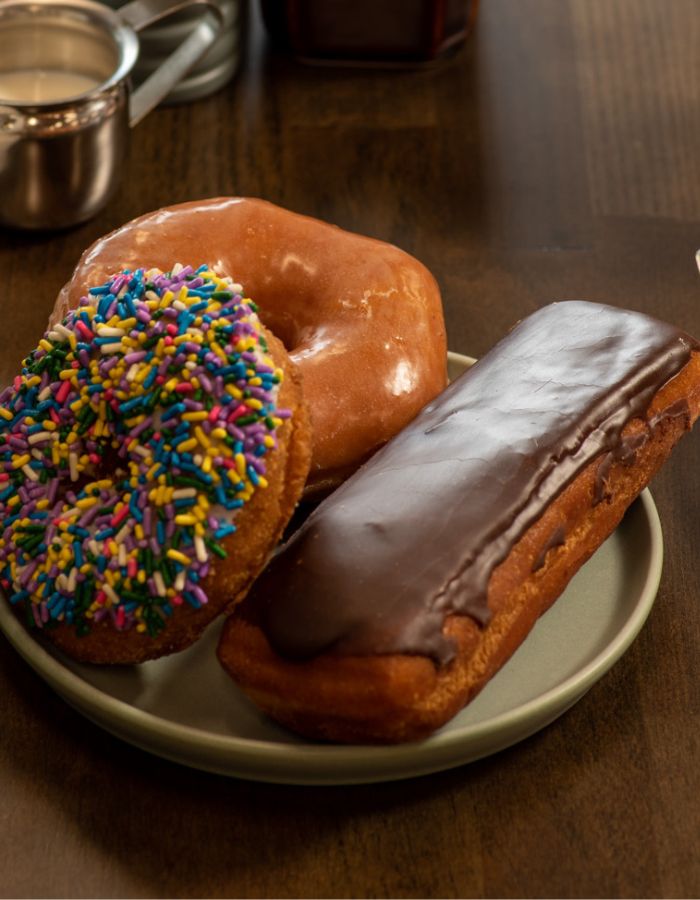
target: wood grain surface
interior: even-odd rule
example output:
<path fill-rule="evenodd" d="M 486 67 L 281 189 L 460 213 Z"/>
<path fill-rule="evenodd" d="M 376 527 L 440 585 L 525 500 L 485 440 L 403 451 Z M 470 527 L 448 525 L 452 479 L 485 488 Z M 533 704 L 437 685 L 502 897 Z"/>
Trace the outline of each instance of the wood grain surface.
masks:
<path fill-rule="evenodd" d="M 399 244 L 429 265 L 442 287 L 451 349 L 479 356 L 520 317 L 554 299 L 583 298 L 644 310 L 700 334 L 700 281 L 693 258 L 700 241 L 700 11 L 696 0 L 482 0 L 477 29 L 460 52 L 438 66 L 412 71 L 307 68 L 270 51 L 255 10 L 250 18 L 246 62 L 234 83 L 213 97 L 190 105 L 159 109 L 134 130 L 119 193 L 95 220 L 58 235 L 0 232 L 0 381 L 5 384 L 38 338 L 58 290 L 83 249 L 95 238 L 139 213 L 178 201 L 221 194 L 254 195 Z M 111 738 L 66 706 L 0 638 L 0 889 L 2 897 L 456 897 L 688 897 L 700 895 L 700 675 L 700 439 L 686 438 L 652 487 L 666 536 L 664 573 L 653 615 L 628 653 L 575 707 L 539 734 L 491 758 L 441 774 L 403 782 L 352 788 L 279 787 L 221 778 L 162 761 Z"/>

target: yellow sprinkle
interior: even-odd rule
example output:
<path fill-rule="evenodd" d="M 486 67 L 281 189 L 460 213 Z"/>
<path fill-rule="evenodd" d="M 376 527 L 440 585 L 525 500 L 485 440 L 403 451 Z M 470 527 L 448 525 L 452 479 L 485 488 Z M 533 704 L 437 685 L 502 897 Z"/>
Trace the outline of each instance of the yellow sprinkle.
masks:
<path fill-rule="evenodd" d="M 16 469 L 20 468 L 30 462 L 31 458 L 30 454 L 22 454 L 24 455 L 15 458 L 12 463 L 12 468 Z"/>
<path fill-rule="evenodd" d="M 2 407 L 0 407 L 0 416 L 6 420 L 10 420 L 14 417 L 12 413 L 6 408 Z"/>
<path fill-rule="evenodd" d="M 234 458 L 236 466 L 238 473 L 241 477 L 244 477 L 246 473 L 246 463 L 245 456 L 241 453 L 237 453 Z"/>
<path fill-rule="evenodd" d="M 197 440 L 193 437 L 183 442 L 178 445 L 178 452 L 188 452 L 196 449 L 198 445 Z"/>
<path fill-rule="evenodd" d="M 194 431 L 195 436 L 201 446 L 207 448 L 211 447 L 211 442 L 208 436 L 204 432 L 200 426 L 195 426 Z"/>
<path fill-rule="evenodd" d="M 183 413 L 181 418 L 185 421 L 191 421 L 195 422 L 203 421 L 207 419 L 209 414 L 205 411 L 195 411 L 191 412 Z"/>
<path fill-rule="evenodd" d="M 190 559 L 183 553 L 172 548 L 167 550 L 167 557 L 188 566 Z"/>
<path fill-rule="evenodd" d="M 75 505 L 80 509 L 88 509 L 95 505 L 98 501 L 98 497 L 86 497 L 80 499 L 76 501 Z"/>
<path fill-rule="evenodd" d="M 147 366 L 142 366 L 135 376 L 133 380 L 138 384 L 143 382 L 151 371 L 151 368 Z"/>
<path fill-rule="evenodd" d="M 228 358 L 225 353 L 222 347 L 215 341 L 211 341 L 210 347 L 224 362 L 228 362 Z"/>
<path fill-rule="evenodd" d="M 175 523 L 178 525 L 187 526 L 195 524 L 197 520 L 194 515 L 190 514 L 181 514 L 175 516 Z"/>

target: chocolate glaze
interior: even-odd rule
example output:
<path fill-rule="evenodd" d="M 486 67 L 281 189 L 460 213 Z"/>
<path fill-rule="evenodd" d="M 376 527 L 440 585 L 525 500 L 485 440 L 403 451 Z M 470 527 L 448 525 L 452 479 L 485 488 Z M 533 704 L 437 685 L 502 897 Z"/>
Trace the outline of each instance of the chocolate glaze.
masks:
<path fill-rule="evenodd" d="M 681 398 L 666 409 L 662 410 L 647 420 L 645 430 L 621 437 L 613 448 L 603 456 L 597 468 L 594 492 L 594 505 L 612 496 L 608 490 L 608 482 L 609 474 L 613 464 L 618 463 L 629 466 L 635 463 L 638 451 L 647 443 L 652 432 L 664 422 L 673 418 L 682 417 L 689 419 L 690 411 L 687 399 Z"/>
<path fill-rule="evenodd" d="M 455 653 L 442 631 L 445 616 L 452 612 L 470 615 L 481 625 L 488 623 L 487 586 L 491 573 L 552 500 L 592 459 L 617 447 L 623 426 L 634 416 L 643 416 L 654 394 L 686 364 L 698 343 L 680 331 L 644 315 L 581 301 L 570 301 L 546 306 L 522 322 L 487 355 L 420 412 L 418 417 L 316 510 L 267 567 L 244 604 L 243 614 L 255 617 L 278 654 L 297 660 L 325 652 L 364 655 L 398 652 L 425 655 L 444 665 Z"/>

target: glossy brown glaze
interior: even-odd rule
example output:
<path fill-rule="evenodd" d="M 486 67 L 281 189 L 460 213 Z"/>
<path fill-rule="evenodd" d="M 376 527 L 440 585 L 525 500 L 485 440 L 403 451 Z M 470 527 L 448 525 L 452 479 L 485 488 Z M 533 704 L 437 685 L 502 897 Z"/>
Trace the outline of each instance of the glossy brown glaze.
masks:
<path fill-rule="evenodd" d="M 425 409 L 406 429 L 315 511 L 263 573 L 245 603 L 252 610 L 277 653 L 297 660 L 328 652 L 342 654 L 417 653 L 444 664 L 453 659 L 454 646 L 443 634 L 443 622 L 450 613 L 467 614 L 483 626 L 490 620 L 486 591 L 492 572 L 563 489 L 596 458 L 605 453 L 622 462 L 632 462 L 635 448 L 619 439 L 622 429 L 631 419 L 644 416 L 654 394 L 685 366 L 696 343 L 681 331 L 644 315 L 578 300 L 546 306 L 522 322 L 488 354 Z"/>
<path fill-rule="evenodd" d="M 153 265 L 167 270 L 176 262 L 206 263 L 237 278 L 255 302 L 266 325 L 281 338 L 301 372 L 313 430 L 313 457 L 309 485 L 323 487 L 338 482 L 399 430 L 446 384 L 446 338 L 439 290 L 431 274 L 418 261 L 392 245 L 346 232 L 336 227 L 256 199 L 220 198 L 181 204 L 141 216 L 97 241 L 83 255 L 70 282 L 59 295 L 54 316 L 60 319 L 78 300 L 88 286 L 103 282 L 107 275 L 119 269 Z"/>

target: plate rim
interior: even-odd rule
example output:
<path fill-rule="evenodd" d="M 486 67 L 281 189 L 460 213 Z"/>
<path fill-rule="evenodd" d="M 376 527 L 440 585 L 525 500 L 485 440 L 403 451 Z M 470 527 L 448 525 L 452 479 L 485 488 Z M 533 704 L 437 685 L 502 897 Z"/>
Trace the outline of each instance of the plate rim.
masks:
<path fill-rule="evenodd" d="M 510 746 L 540 730 L 572 706 L 621 658 L 642 628 L 654 604 L 663 566 L 663 538 L 659 515 L 648 487 L 635 502 L 647 526 L 649 547 L 644 580 L 636 602 L 611 640 L 586 664 L 558 684 L 523 704 L 462 728 L 439 732 L 421 741 L 405 744 L 380 746 L 274 742 L 266 739 L 219 734 L 161 717 L 103 691 L 74 672 L 24 628 L 3 596 L 0 603 L 0 629 L 25 662 L 61 697 L 98 726 L 143 750 L 185 765 L 214 773 L 257 781 L 303 785 L 334 785 L 368 783 L 405 779 L 466 764 Z M 475 360 L 450 351 L 448 358 L 457 365 L 471 365 Z M 463 744 L 474 745 L 474 752 L 464 752 Z"/>

